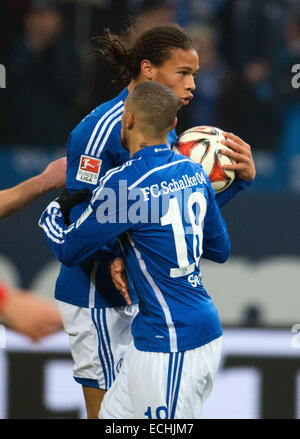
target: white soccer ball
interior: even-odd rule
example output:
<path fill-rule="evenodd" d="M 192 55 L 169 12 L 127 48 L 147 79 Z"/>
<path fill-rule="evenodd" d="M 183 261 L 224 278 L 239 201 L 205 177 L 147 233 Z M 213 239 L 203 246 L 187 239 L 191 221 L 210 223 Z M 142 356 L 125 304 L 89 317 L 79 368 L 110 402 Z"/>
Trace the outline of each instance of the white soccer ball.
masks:
<path fill-rule="evenodd" d="M 234 180 L 235 176 L 235 172 L 230 170 L 223 169 L 223 165 L 230 165 L 234 163 L 232 159 L 222 154 L 220 149 L 230 149 L 219 142 L 224 139 L 222 132 L 219 128 L 208 126 L 197 126 L 187 130 L 178 136 L 177 140 L 172 147 L 173 151 L 191 158 L 194 162 L 202 164 L 203 170 L 208 176 L 216 193 L 219 193 L 227 189 Z"/>

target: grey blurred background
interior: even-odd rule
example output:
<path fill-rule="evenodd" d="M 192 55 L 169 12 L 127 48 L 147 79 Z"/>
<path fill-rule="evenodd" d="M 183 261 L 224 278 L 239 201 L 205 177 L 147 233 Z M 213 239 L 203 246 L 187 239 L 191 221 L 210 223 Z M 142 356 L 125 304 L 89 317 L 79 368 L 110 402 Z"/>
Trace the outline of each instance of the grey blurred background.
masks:
<path fill-rule="evenodd" d="M 250 356 L 249 363 L 237 367 L 257 371 L 256 385 L 251 386 L 251 376 L 235 373 L 232 383 L 222 368 L 221 372 L 222 386 L 228 379 L 238 394 L 244 379 L 249 380 L 249 407 L 243 412 L 211 409 L 211 417 L 300 417 L 300 383 L 298 375 L 300 368 L 300 347 L 295 339 L 300 321 L 300 82 L 300 17 L 300 0 L 80 0 L 50 1 L 2 0 L 0 4 L 0 63 L 6 67 L 6 88 L 0 89 L 0 189 L 9 187 L 40 172 L 49 161 L 65 154 L 65 145 L 70 131 L 85 115 L 102 102 L 115 96 L 123 87 L 112 82 L 117 72 L 91 51 L 93 47 L 92 37 L 101 34 L 105 26 L 116 32 L 122 30 L 132 16 L 142 15 L 158 24 L 167 20 L 176 21 L 190 31 L 199 52 L 200 71 L 196 78 L 197 89 L 192 103 L 179 113 L 178 133 L 195 125 L 212 125 L 237 134 L 251 145 L 257 168 L 257 178 L 252 188 L 236 197 L 223 209 L 232 241 L 232 252 L 229 261 L 221 267 L 204 261 L 202 267 L 204 285 L 215 301 L 225 330 L 230 331 L 226 351 Z M 54 194 L 40 200 L 11 218 L 1 221 L 0 234 L 0 279 L 16 286 L 34 289 L 51 299 L 59 266 L 48 249 L 37 224 L 40 213 Z M 26 409 L 12 379 L 8 378 L 8 384 L 0 389 L 0 417 L 48 417 L 48 412 L 40 412 L 37 403 Z M 263 360 L 263 352 L 277 364 L 282 386 L 290 388 L 284 400 L 275 404 L 275 395 L 267 391 L 275 382 L 264 381 L 266 374 L 253 359 L 253 355 Z M 55 417 L 79 417 L 81 412 L 64 414 L 56 409 Z M 0 372 L 6 353 L 10 359 L 9 346 L 6 351 L 0 350 Z M 29 373 L 33 359 L 30 345 L 26 364 Z M 66 342 L 62 361 L 70 366 Z M 234 339 L 244 333 L 245 337 L 237 349 Z M 14 361 L 10 367 L 6 366 L 6 375 L 18 368 Z M 45 390 L 45 383 L 42 378 L 36 394 Z M 50 346 L 49 360 L 58 353 Z M 76 391 L 71 383 L 65 395 Z M 15 342 L 13 337 L 11 351 L 14 358 Z M 281 336 L 286 337 L 281 350 L 280 345 Z M 232 400 L 239 401 L 232 391 Z M 265 338 L 265 347 L 259 347 Z M 259 390 L 252 395 L 254 386 Z M 269 364 L 266 359 L 265 372 Z"/>

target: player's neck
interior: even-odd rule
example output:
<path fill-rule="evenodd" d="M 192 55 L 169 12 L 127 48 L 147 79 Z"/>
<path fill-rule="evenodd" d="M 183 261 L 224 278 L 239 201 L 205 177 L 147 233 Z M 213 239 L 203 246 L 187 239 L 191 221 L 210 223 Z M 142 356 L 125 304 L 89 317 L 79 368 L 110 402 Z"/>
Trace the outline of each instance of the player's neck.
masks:
<path fill-rule="evenodd" d="M 143 82 L 148 81 L 148 79 L 143 76 L 140 75 L 137 79 L 131 80 L 131 81 L 128 85 L 127 87 L 128 93 L 134 89 L 137 85 Z"/>
<path fill-rule="evenodd" d="M 162 137 L 160 138 L 156 138 L 146 137 L 142 135 L 138 136 L 135 136 L 134 141 L 130 142 L 130 155 L 131 157 L 137 152 L 149 146 L 156 145 L 167 144 L 167 138 Z"/>

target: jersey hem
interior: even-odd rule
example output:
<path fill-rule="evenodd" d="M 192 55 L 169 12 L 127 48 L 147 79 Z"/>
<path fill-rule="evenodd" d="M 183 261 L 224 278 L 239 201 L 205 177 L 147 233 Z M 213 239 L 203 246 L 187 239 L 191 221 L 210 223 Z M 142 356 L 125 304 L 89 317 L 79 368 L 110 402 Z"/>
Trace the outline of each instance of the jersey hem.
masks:
<path fill-rule="evenodd" d="M 215 333 L 214 334 L 207 337 L 200 342 L 194 343 L 190 345 L 187 345 L 182 348 L 173 351 L 169 349 L 163 349 L 160 343 L 160 346 L 145 346 L 145 344 L 143 344 L 143 346 L 134 339 L 134 346 L 135 346 L 137 350 L 149 352 L 165 353 L 176 352 L 183 352 L 194 349 L 198 348 L 207 344 L 216 339 L 221 337 L 223 334 L 222 328 Z"/>
<path fill-rule="evenodd" d="M 114 308 L 112 309 L 121 308 L 125 308 L 128 306 L 126 302 L 124 304 L 114 305 L 95 305 L 91 306 L 83 304 L 82 303 L 67 299 L 59 298 L 56 296 L 55 295 L 55 299 L 64 303 L 67 303 L 74 306 L 82 308 L 93 309 L 97 309 Z M 130 305 L 136 305 L 140 302 L 136 301 L 132 301 L 132 304 Z"/>

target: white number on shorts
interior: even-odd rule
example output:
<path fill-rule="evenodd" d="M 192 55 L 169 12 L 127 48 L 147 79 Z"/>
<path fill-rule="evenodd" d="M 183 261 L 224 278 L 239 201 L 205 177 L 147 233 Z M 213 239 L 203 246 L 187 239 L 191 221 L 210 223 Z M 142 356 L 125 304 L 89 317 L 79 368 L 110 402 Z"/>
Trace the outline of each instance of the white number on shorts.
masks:
<path fill-rule="evenodd" d="M 168 408 L 164 406 L 160 406 L 156 409 L 155 413 L 156 415 L 156 419 L 168 419 Z M 148 405 L 147 410 L 144 414 L 149 419 L 153 419 L 152 414 L 151 407 L 149 406 Z M 161 416 L 162 415 L 164 416 Z"/>

